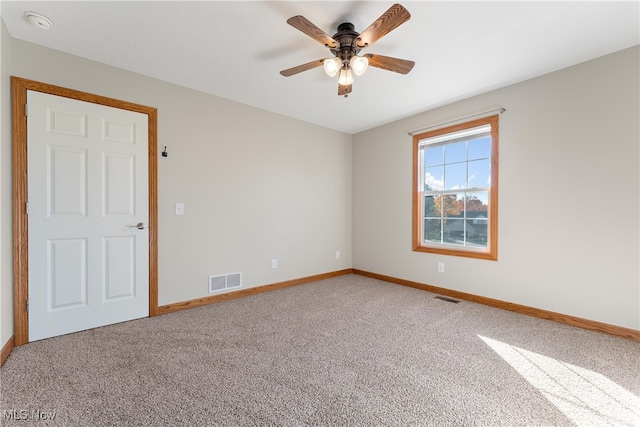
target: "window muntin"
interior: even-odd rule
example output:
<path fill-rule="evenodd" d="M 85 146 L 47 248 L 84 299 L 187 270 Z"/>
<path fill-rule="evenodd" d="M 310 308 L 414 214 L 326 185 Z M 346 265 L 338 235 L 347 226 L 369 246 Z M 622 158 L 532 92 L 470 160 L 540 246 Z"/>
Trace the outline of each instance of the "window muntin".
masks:
<path fill-rule="evenodd" d="M 497 182 L 498 116 L 496 115 L 421 134 L 414 136 L 414 178 L 413 247 L 415 251 L 432 252 L 497 260 Z"/>

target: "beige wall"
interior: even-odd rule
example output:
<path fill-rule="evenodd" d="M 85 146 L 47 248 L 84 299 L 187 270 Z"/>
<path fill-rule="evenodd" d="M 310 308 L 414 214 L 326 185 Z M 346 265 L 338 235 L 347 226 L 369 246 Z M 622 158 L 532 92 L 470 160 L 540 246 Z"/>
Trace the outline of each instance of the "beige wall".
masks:
<path fill-rule="evenodd" d="M 230 101 L 17 40 L 13 40 L 12 75 L 151 106 L 158 109 L 159 148 L 166 146 L 170 156 L 158 158 L 159 230 L 159 305 L 208 296 L 208 275 L 242 272 L 245 288 L 349 268 L 351 263 L 351 136 Z M 174 216 L 174 204 L 185 203 L 185 216 Z M 271 261 L 278 258 L 278 269 L 271 269 Z M 336 250 L 341 250 L 341 258 L 336 260 Z"/>
<path fill-rule="evenodd" d="M 0 19 L 0 149 L 0 207 L 0 349 L 6 344 L 13 335 L 13 284 L 12 277 L 13 273 L 12 266 L 12 208 L 11 201 L 12 197 L 11 184 L 11 125 L 10 102 L 10 65 L 12 46 L 12 40 L 2 20 Z"/>
<path fill-rule="evenodd" d="M 640 114 L 639 99 L 639 48 L 635 47 L 602 58 L 459 102 L 355 135 L 353 141 L 353 267 L 369 271 L 640 330 L 639 169 Z M 499 258 L 498 262 L 411 252 L 411 231 L 412 139 L 406 132 L 497 106 L 508 109 L 500 118 L 499 221 Z M 437 273 L 437 262 L 445 262 L 445 273 Z"/>

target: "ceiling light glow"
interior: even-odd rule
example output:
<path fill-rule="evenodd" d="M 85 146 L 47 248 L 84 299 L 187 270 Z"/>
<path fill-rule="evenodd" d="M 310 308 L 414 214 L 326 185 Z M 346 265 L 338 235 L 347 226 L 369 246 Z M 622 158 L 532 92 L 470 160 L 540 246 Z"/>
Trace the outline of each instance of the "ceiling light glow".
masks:
<path fill-rule="evenodd" d="M 353 71 L 356 76 L 361 76 L 366 70 L 368 66 L 368 58 L 356 55 L 355 55 L 350 59 L 350 67 Z"/>
<path fill-rule="evenodd" d="M 323 66 L 326 73 L 329 77 L 333 77 L 337 74 L 340 69 L 342 64 L 340 59 L 338 57 L 334 57 L 334 58 L 325 59 L 323 63 Z"/>
<path fill-rule="evenodd" d="M 346 69 L 344 68 L 340 70 L 339 78 L 338 81 L 339 85 L 352 85 L 353 83 L 353 79 L 351 71 L 351 69 Z"/>

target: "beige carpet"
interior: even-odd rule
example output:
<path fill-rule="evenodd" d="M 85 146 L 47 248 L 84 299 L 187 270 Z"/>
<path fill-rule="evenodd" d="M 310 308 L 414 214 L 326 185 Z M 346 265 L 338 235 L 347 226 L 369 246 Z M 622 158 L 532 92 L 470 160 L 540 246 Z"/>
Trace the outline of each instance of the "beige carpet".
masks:
<path fill-rule="evenodd" d="M 40 341 L 16 348 L 2 368 L 0 379 L 2 425 L 128 426 L 345 426 L 491 426 L 640 425 L 640 344 L 618 338 L 463 301 L 457 304 L 437 299 L 430 293 L 354 275 L 349 275 L 249 297 Z"/>

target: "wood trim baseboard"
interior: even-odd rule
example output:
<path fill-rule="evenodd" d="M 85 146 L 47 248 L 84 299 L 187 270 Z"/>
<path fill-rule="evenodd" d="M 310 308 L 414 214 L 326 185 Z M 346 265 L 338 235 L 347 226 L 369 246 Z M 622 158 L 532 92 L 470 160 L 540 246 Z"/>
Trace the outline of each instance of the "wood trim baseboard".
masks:
<path fill-rule="evenodd" d="M 211 304 L 271 291 L 312 282 L 326 279 L 353 273 L 353 269 L 347 269 L 314 275 L 296 279 L 244 289 L 221 294 L 213 295 L 196 299 L 159 306 L 158 311 L 158 315 L 166 314 L 187 309 Z"/>
<path fill-rule="evenodd" d="M 2 348 L 0 352 L 0 367 L 3 365 L 13 350 L 15 346 L 15 336 L 11 336 L 11 337 L 7 342 Z"/>
<path fill-rule="evenodd" d="M 499 300 L 426 284 L 356 269 L 352 269 L 353 274 L 360 275 L 396 284 L 424 290 L 430 292 L 477 303 L 530 316 L 544 319 L 585 329 L 625 338 L 633 341 L 640 342 L 640 330 L 622 327 L 591 320 L 564 314 Z"/>

